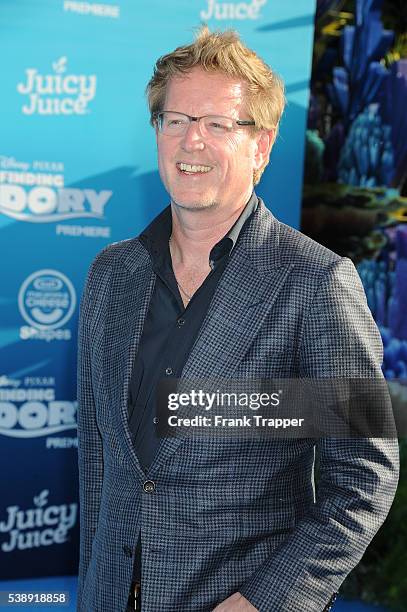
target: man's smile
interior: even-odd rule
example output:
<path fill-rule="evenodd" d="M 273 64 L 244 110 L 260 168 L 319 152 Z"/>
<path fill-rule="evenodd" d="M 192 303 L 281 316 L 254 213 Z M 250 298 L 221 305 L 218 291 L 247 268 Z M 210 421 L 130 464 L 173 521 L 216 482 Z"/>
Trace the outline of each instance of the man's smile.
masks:
<path fill-rule="evenodd" d="M 179 172 L 183 174 L 206 174 L 211 171 L 213 167 L 206 165 L 190 164 L 182 162 L 177 162 L 176 165 Z"/>

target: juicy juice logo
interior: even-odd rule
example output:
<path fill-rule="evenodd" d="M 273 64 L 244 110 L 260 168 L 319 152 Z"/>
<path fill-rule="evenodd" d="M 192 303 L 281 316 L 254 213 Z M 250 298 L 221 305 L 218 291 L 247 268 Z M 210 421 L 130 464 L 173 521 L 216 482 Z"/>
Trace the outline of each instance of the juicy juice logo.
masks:
<path fill-rule="evenodd" d="M 200 18 L 206 21 L 210 19 L 222 20 L 224 19 L 249 20 L 247 19 L 255 20 L 260 17 L 260 10 L 262 6 L 266 4 L 267 0 L 253 0 L 250 2 L 240 2 L 236 3 L 230 2 L 222 2 L 218 0 L 207 0 L 207 11 L 202 10 L 200 13 Z"/>
<path fill-rule="evenodd" d="M 29 549 L 56 544 L 61 544 L 67 541 L 68 531 L 76 524 L 78 504 L 76 503 L 57 505 L 48 505 L 49 490 L 44 490 L 32 499 L 34 507 L 26 510 L 21 510 L 19 506 L 10 506 L 6 509 L 7 515 L 6 520 L 0 522 L 0 534 L 7 534 L 9 539 L 1 544 L 1 551 L 6 552 Z"/>
<path fill-rule="evenodd" d="M 17 84 L 17 92 L 28 97 L 28 102 L 22 106 L 22 112 L 27 115 L 37 114 L 42 115 L 82 115 L 89 112 L 87 108 L 89 102 L 95 97 L 97 80 L 96 75 L 72 74 L 66 74 L 67 68 L 67 58 L 64 56 L 52 64 L 54 74 L 40 74 L 36 68 L 26 68 L 26 81 Z"/>

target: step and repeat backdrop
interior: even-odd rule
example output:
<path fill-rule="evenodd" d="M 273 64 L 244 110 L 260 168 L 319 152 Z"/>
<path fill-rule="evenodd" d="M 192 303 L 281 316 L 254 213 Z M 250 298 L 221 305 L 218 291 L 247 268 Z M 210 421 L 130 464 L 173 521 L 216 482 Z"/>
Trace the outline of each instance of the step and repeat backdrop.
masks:
<path fill-rule="evenodd" d="M 126 0 L 100 3 L 69 0 L 2 0 L 0 8 L 1 105 L 0 122 L 0 237 L 2 264 L 0 274 L 0 451 L 1 473 L 0 508 L 0 576 L 4 579 L 75 573 L 77 569 L 78 539 L 76 356 L 78 308 L 86 272 L 95 254 L 109 243 L 137 235 L 168 202 L 157 171 L 155 144 L 144 93 L 157 57 L 193 39 L 195 29 L 204 21 L 212 29 L 234 28 L 286 81 L 288 105 L 272 158 L 258 192 L 280 219 L 294 226 L 299 225 L 304 143 L 314 23 L 315 0 L 238 0 Z"/>

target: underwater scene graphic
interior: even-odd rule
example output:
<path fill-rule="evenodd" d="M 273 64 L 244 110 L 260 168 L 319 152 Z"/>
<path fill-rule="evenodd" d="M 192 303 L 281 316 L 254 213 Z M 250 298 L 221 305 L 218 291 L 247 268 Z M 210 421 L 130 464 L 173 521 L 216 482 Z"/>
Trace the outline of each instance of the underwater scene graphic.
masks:
<path fill-rule="evenodd" d="M 407 2 L 399 0 L 359 0 L 351 1 L 317 0 L 311 91 L 306 135 L 301 230 L 334 251 L 353 260 L 362 281 L 370 309 L 380 331 L 384 347 L 383 372 L 389 383 L 393 406 L 407 415 L 407 64 Z M 367 550 L 360 563 L 348 577 L 341 589 L 342 595 L 385 606 L 389 610 L 407 610 L 407 439 L 400 439 L 401 470 L 399 488 L 388 518 Z"/>

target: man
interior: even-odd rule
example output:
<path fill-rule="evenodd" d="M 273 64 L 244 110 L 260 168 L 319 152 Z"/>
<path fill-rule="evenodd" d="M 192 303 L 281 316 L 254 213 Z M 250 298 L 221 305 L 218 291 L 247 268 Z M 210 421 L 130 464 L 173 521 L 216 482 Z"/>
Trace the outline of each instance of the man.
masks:
<path fill-rule="evenodd" d="M 358 561 L 388 512 L 396 488 L 398 459 L 396 440 L 380 438 L 334 439 L 268 439 L 248 437 L 158 437 L 155 399 L 161 378 L 201 379 L 220 378 L 247 379 L 355 377 L 380 378 L 381 342 L 353 264 L 276 220 L 252 190 L 268 161 L 284 105 L 283 86 L 272 70 L 231 32 L 213 34 L 203 27 L 195 42 L 159 59 L 147 91 L 157 143 L 160 175 L 172 202 L 138 238 L 113 244 L 100 253 L 91 266 L 82 300 L 79 334 L 79 455 L 81 519 L 81 546 L 77 610 L 85 612 L 115 612 L 141 608 L 145 612 L 250 612 L 319 612 L 330 607 L 335 591 Z M 313 473 L 315 448 L 319 457 L 318 493 L 314 500 Z"/>

